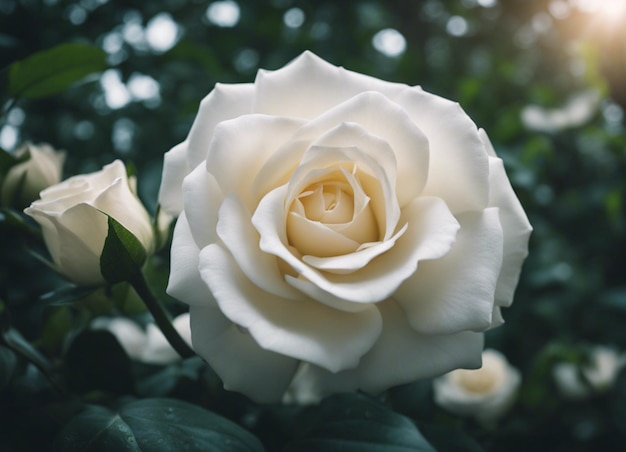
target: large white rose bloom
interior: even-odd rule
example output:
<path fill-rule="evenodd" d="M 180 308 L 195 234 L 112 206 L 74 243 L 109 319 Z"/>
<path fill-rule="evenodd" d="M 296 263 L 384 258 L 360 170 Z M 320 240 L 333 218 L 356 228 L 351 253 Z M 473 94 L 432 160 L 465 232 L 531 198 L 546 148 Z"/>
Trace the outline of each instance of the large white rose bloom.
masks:
<path fill-rule="evenodd" d="M 254 84 L 219 85 L 204 99 L 187 139 L 166 154 L 160 196 L 161 207 L 178 218 L 174 234 L 168 293 L 190 305 L 193 347 L 223 379 L 225 386 L 262 402 L 280 401 L 299 367 L 310 389 L 321 395 L 348 390 L 380 391 L 391 386 L 441 374 L 456 368 L 480 367 L 484 330 L 501 323 L 500 308 L 511 304 L 532 228 L 488 139 L 456 103 L 403 84 L 391 83 L 336 67 L 307 51 L 280 71 L 259 71 Z"/>

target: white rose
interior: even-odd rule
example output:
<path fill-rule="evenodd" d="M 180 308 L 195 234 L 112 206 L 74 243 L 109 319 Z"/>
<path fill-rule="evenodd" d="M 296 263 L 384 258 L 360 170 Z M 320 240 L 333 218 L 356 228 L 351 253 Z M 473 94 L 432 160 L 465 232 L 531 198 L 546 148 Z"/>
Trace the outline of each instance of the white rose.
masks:
<path fill-rule="evenodd" d="M 567 362 L 558 363 L 553 369 L 553 375 L 559 391 L 564 397 L 571 399 L 582 399 L 590 396 L 594 393 L 601 393 L 606 391 L 612 387 L 619 373 L 626 363 L 626 356 L 622 355 L 612 348 L 604 346 L 595 346 L 590 353 L 590 360 L 588 364 L 579 368 L 576 364 Z"/>
<path fill-rule="evenodd" d="M 11 167 L 4 178 L 1 189 L 3 205 L 7 206 L 15 204 L 23 207 L 39 197 L 39 192 L 44 189 L 59 182 L 61 178 L 62 168 L 65 158 L 65 153 L 57 151 L 47 144 L 34 145 L 29 143 L 23 145 L 15 151 L 15 156 L 19 158 L 28 153 L 29 158 L 23 162 Z"/>
<path fill-rule="evenodd" d="M 159 328 L 153 323 L 149 323 L 144 330 L 135 322 L 127 318 L 120 317 L 108 318 L 100 317 L 92 323 L 92 329 L 102 329 L 110 331 L 116 338 L 129 357 L 134 360 L 150 364 L 166 365 L 180 360 L 180 356 L 171 346 Z M 189 323 L 189 313 L 178 315 L 172 322 L 175 329 L 187 343 L 191 345 L 191 335 Z"/>
<path fill-rule="evenodd" d="M 374 393 L 391 386 L 441 374 L 458 367 L 478 368 L 483 344 L 483 331 L 501 322 L 500 307 L 511 305 L 531 228 L 488 139 L 456 103 L 403 84 L 391 83 L 336 67 L 307 52 L 285 67 L 274 72 L 260 71 L 253 84 L 218 85 L 202 102 L 187 140 L 166 153 L 160 196 L 161 206 L 178 218 L 173 239 L 169 294 L 190 305 L 193 347 L 218 373 L 228 389 L 239 391 L 258 401 L 279 401 L 302 362 L 317 394 L 360 389 Z"/>
<path fill-rule="evenodd" d="M 77 284 L 84 285 L 103 284 L 104 280 L 100 271 L 100 257 L 108 231 L 107 214 L 119 222 L 139 240 L 148 253 L 154 248 L 154 234 L 149 214 L 131 189 L 124 164 L 117 160 L 98 171 L 90 174 L 74 176 L 41 192 L 40 199 L 35 201 L 24 211 L 41 225 L 44 239 L 53 260 L 61 273 Z"/>
<path fill-rule="evenodd" d="M 457 369 L 434 380 L 434 400 L 441 407 L 453 413 L 473 417 L 484 424 L 490 425 L 508 411 L 515 401 L 521 380 L 520 372 L 510 365 L 504 356 L 496 350 L 487 349 L 483 353 L 482 368 L 474 370 Z"/>

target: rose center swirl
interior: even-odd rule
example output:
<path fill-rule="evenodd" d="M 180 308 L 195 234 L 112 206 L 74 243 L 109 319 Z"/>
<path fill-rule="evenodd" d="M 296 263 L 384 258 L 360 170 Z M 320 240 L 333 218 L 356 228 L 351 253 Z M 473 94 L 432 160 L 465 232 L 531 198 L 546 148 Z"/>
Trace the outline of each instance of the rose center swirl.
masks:
<path fill-rule="evenodd" d="M 300 254 L 327 257 L 342 255 L 356 251 L 362 244 L 379 241 L 379 229 L 370 200 L 359 179 L 359 170 L 355 166 L 351 172 L 342 167 L 329 168 L 308 184 L 293 200 L 289 209 L 287 223 L 287 235 L 289 244 L 297 250 Z"/>

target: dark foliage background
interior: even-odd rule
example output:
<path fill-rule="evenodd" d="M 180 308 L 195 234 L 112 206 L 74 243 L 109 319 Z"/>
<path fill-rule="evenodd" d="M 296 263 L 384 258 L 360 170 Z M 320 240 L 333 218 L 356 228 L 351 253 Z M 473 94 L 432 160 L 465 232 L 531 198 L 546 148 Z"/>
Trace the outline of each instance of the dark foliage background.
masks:
<path fill-rule="evenodd" d="M 0 0 L 0 68 L 40 51 L 66 42 L 85 42 L 106 50 L 109 69 L 59 94 L 36 100 L 20 99 L 0 121 L 0 146 L 9 152 L 24 141 L 45 142 L 68 152 L 64 176 L 93 171 L 117 157 L 136 165 L 141 198 L 154 210 L 164 152 L 185 138 L 200 101 L 217 82 L 250 82 L 258 68 L 275 69 L 308 49 L 335 64 L 384 79 L 421 85 L 427 90 L 458 101 L 477 124 L 488 131 L 535 230 L 514 306 L 504 311 L 506 325 L 487 334 L 488 345 L 502 351 L 523 374 L 523 388 L 514 409 L 492 431 L 446 413 L 433 404 L 429 381 L 393 389 L 381 398 L 389 416 L 401 414 L 421 428 L 427 439 L 442 450 L 618 450 L 626 435 L 626 376 L 622 375 L 610 392 L 573 403 L 560 397 L 550 376 L 554 362 L 579 359 L 590 344 L 607 344 L 626 351 L 626 139 L 623 110 L 626 106 L 626 17 L 619 23 L 575 7 L 575 2 L 553 0 L 367 1 L 238 0 L 229 4 L 239 15 L 233 26 L 218 26 L 206 12 L 220 2 L 200 0 Z M 3 321 L 8 321 L 53 364 L 61 385 L 71 384 L 63 396 L 22 356 L 0 346 L 0 450 L 47 450 L 63 426 L 89 402 L 110 411 L 95 413 L 86 430 L 109 420 L 143 408 L 125 402 L 166 396 L 209 409 L 253 433 L 267 450 L 278 450 L 311 434 L 311 416 L 299 408 L 257 406 L 240 396 L 223 391 L 215 376 L 196 358 L 166 368 L 132 363 L 111 337 L 83 331 L 92 316 L 116 310 L 137 315 L 143 309 L 131 300 L 117 306 L 105 292 L 53 306 L 41 296 L 58 288 L 63 282 L 27 252 L 34 244 L 3 214 L 0 224 L 0 291 Z M 593 93 L 577 120 L 531 123 L 527 107 L 564 113 L 570 99 L 582 93 Z M 389 27 L 403 35 L 406 48 L 397 56 L 388 56 L 373 45 L 374 35 Z M 155 258 L 150 271 L 154 286 L 164 287 L 168 261 L 166 248 Z M 154 26 L 158 20 L 176 24 L 176 40 L 162 49 L 153 47 L 168 30 Z M 348 396 L 327 401 L 322 410 L 353 404 L 359 409 L 370 401 Z M 241 445 L 229 450 L 259 450 L 260 444 L 233 429 Z M 182 420 L 199 416 L 171 402 Z M 0 98 L 7 109 L 10 99 L 1 78 Z M 172 312 L 183 311 L 173 300 L 166 300 Z M 105 366 L 115 366 L 116 373 L 110 378 Z M 456 445 L 449 443 L 450 431 L 459 439 Z M 106 360 L 85 359 L 96 352 Z"/>

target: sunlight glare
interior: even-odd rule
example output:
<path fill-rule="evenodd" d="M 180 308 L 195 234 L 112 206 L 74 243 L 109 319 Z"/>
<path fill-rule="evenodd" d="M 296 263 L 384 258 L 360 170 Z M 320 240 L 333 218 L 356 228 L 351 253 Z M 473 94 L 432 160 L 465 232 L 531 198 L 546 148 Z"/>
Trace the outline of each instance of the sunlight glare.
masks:
<path fill-rule="evenodd" d="M 620 21 L 626 20 L 626 0 L 575 0 L 575 6 L 580 10 L 588 13 L 592 13 L 602 17 L 603 20 L 613 23 Z"/>

